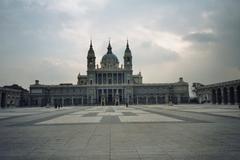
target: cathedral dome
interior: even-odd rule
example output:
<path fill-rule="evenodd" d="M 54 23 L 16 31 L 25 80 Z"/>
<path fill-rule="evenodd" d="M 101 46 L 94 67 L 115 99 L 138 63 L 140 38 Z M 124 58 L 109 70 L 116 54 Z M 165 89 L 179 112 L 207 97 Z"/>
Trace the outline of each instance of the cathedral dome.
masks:
<path fill-rule="evenodd" d="M 117 56 L 113 53 L 112 52 L 110 43 L 109 42 L 108 51 L 102 58 L 101 63 L 101 67 L 104 68 L 109 67 L 107 68 L 112 67 L 118 67 L 119 63 Z"/>
<path fill-rule="evenodd" d="M 109 53 L 105 54 L 102 58 L 101 63 L 108 64 L 113 63 L 114 64 L 119 63 L 118 59 L 116 55 L 112 53 L 113 54 L 107 54 Z"/>

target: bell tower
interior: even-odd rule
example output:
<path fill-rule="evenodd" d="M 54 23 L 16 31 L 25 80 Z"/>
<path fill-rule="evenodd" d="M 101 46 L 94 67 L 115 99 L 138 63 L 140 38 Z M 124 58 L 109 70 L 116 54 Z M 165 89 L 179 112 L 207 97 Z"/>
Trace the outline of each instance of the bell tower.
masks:
<path fill-rule="evenodd" d="M 131 51 L 129 47 L 128 40 L 127 43 L 124 55 L 124 68 L 130 70 L 132 70 L 132 56 Z"/>
<path fill-rule="evenodd" d="M 88 70 L 92 70 L 95 69 L 95 59 L 96 59 L 92 44 L 92 39 L 90 42 L 90 47 L 88 51 L 87 60 L 87 68 Z"/>

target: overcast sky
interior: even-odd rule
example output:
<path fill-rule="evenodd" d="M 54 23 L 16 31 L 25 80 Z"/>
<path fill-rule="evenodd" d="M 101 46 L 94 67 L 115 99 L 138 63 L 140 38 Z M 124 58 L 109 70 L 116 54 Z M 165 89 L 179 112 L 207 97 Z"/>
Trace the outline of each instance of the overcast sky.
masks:
<path fill-rule="evenodd" d="M 133 57 L 134 73 L 142 72 L 144 82 L 148 83 L 152 82 L 156 83 L 175 82 L 182 76 L 188 83 L 199 82 L 206 84 L 236 79 L 240 78 L 240 0 L 0 0 L 0 86 L 16 83 L 26 88 L 38 78 L 42 84 L 77 83 L 77 73 L 86 74 L 87 53 L 89 46 L 89 41 L 92 36 L 97 64 L 101 61 L 102 56 L 106 53 L 108 40 L 110 36 L 113 50 L 118 57 L 121 64 L 123 63 L 123 55 L 126 44 L 126 39 L 128 38 Z"/>

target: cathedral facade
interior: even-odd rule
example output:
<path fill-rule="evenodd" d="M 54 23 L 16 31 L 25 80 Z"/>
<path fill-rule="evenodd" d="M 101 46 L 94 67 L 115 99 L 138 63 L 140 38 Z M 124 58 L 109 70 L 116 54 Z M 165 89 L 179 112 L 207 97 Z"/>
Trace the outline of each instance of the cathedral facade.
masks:
<path fill-rule="evenodd" d="M 77 77 L 77 84 L 65 83 L 57 85 L 48 85 L 40 84 L 38 80 L 36 80 L 34 85 L 30 85 L 31 105 L 34 106 L 59 105 L 67 106 L 70 105 L 106 105 L 135 104 L 153 104 L 176 103 L 174 104 L 183 103 L 188 103 L 189 99 L 189 94 L 188 83 L 183 81 L 181 76 L 178 81 L 174 83 L 143 83 L 141 72 L 135 75 L 133 73 L 132 54 L 128 42 L 123 56 L 124 64 L 120 66 L 117 56 L 112 51 L 110 41 L 107 48 L 107 53 L 103 56 L 99 65 L 96 64 L 96 59 L 94 49 L 91 41 L 87 56 L 87 75 L 82 75 L 79 73 Z"/>

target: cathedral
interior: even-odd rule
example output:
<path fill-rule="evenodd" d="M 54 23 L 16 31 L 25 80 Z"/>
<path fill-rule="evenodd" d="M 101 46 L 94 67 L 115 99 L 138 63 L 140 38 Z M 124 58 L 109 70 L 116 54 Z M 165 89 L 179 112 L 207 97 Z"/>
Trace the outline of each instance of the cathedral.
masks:
<path fill-rule="evenodd" d="M 128 41 L 123 56 L 124 64 L 120 66 L 118 58 L 113 52 L 111 44 L 109 40 L 106 54 L 101 59 L 100 65 L 96 64 L 95 52 L 91 40 L 87 56 L 87 74 L 85 75 L 78 74 L 76 84 L 67 83 L 63 83 L 56 85 L 47 85 L 39 83 L 39 80 L 35 80 L 35 84 L 30 85 L 30 97 L 31 105 L 34 106 L 60 105 L 65 106 L 78 105 L 76 106 L 85 105 L 110 105 L 133 104 L 157 104 L 172 103 L 176 104 L 183 103 L 188 103 L 189 99 L 189 92 L 188 83 L 183 81 L 181 76 L 178 81 L 173 83 L 143 83 L 143 78 L 140 71 L 137 75 L 133 74 L 132 54 Z"/>

